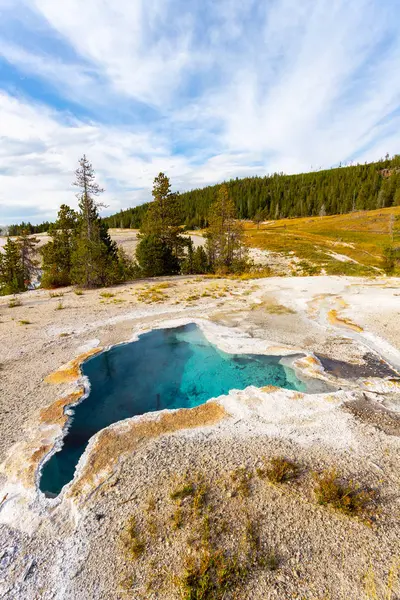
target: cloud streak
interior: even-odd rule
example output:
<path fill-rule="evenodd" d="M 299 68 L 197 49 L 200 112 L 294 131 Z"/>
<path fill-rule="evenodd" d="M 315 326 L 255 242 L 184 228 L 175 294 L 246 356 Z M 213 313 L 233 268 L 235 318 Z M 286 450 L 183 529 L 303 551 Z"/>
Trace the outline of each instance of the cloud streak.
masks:
<path fill-rule="evenodd" d="M 331 166 L 343 161 L 379 158 L 382 154 L 399 152 L 400 88 L 400 35 L 396 29 L 400 16 L 400 5 L 394 0 L 382 3 L 377 0 L 329 0 L 251 0 L 245 3 L 238 0 L 195 0 L 189 3 L 179 0 L 115 0 L 112 4 L 104 0 L 65 0 L 62 4 L 49 0 L 0 0 L 0 65 L 3 83 L 0 95 L 0 187 L 0 223 L 21 217 L 21 207 L 36 220 L 53 217 L 60 202 L 75 203 L 71 183 L 77 158 L 85 151 L 91 159 L 107 192 L 108 212 L 149 199 L 152 180 L 160 169 L 168 173 L 176 189 L 188 189 L 234 177 L 280 171 L 291 172 Z"/>

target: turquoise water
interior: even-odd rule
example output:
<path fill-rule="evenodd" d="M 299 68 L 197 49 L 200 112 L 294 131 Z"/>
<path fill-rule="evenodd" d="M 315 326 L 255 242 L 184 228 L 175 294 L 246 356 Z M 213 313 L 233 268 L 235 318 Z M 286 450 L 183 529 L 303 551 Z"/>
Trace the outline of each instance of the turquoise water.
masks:
<path fill-rule="evenodd" d="M 155 330 L 140 336 L 138 341 L 116 346 L 89 359 L 82 366 L 82 371 L 90 381 L 90 394 L 73 409 L 74 414 L 61 450 L 52 455 L 44 465 L 39 488 L 48 496 L 56 496 L 65 484 L 72 480 L 76 466 L 91 437 L 100 430 L 120 420 L 148 412 L 165 409 L 188 408 L 197 406 L 212 398 L 228 393 L 232 389 L 243 389 L 250 385 L 260 386 L 271 385 L 305 392 L 305 385 L 295 377 L 294 371 L 279 364 L 279 357 L 225 353 L 209 342 L 195 323 L 176 328 Z"/>

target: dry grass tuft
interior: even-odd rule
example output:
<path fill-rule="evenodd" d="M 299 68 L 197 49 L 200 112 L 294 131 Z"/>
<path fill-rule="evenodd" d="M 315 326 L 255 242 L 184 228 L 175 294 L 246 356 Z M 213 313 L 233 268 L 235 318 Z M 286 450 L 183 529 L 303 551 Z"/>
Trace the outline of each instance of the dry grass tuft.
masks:
<path fill-rule="evenodd" d="M 241 467 L 231 472 L 230 476 L 233 483 L 233 495 L 238 495 L 244 498 L 249 497 L 251 490 L 251 482 L 253 475 L 252 471 L 250 471 L 245 467 Z"/>
<path fill-rule="evenodd" d="M 138 529 L 135 518 L 131 517 L 128 522 L 123 539 L 124 545 L 127 552 L 131 559 L 136 560 L 144 553 L 145 549 L 145 544 L 140 535 Z"/>
<path fill-rule="evenodd" d="M 148 304 L 153 303 L 157 303 L 162 302 L 169 299 L 169 295 L 165 294 L 163 290 L 171 285 L 167 283 L 161 284 L 145 289 L 138 295 L 138 301 L 143 302 Z"/>
<path fill-rule="evenodd" d="M 8 307 L 11 308 L 22 306 L 22 302 L 19 298 L 14 296 L 14 297 L 9 300 Z"/>
<path fill-rule="evenodd" d="M 339 478 L 335 469 L 330 470 L 326 470 L 319 474 L 314 474 L 315 485 L 314 492 L 318 504 L 331 506 L 336 510 L 350 516 L 360 517 L 369 520 L 373 515 L 374 501 L 376 497 L 375 491 L 361 489 L 360 485 L 352 481 L 346 482 Z"/>
<path fill-rule="evenodd" d="M 176 579 L 176 583 L 180 591 L 182 600 L 221 600 L 227 596 L 225 595 L 242 580 L 244 580 L 247 573 L 245 566 L 241 565 L 236 556 L 232 557 L 228 556 L 220 550 L 215 550 L 203 549 L 194 556 L 187 558 L 184 570 L 181 576 Z"/>
<path fill-rule="evenodd" d="M 170 496 L 172 500 L 181 500 L 194 495 L 195 491 L 195 487 L 193 483 L 186 483 L 181 486 L 180 486 L 173 491 Z"/>
<path fill-rule="evenodd" d="M 284 483 L 296 477 L 299 471 L 299 466 L 294 462 L 282 457 L 275 457 L 270 460 L 268 468 L 260 469 L 257 472 L 259 476 L 266 477 L 271 483 L 278 484 Z"/>
<path fill-rule="evenodd" d="M 388 573 L 387 580 L 383 582 L 377 582 L 376 576 L 372 564 L 365 575 L 364 581 L 365 589 L 365 593 L 368 600 L 395 600 L 396 597 L 394 593 L 399 581 L 400 569 L 400 562 L 398 559 L 393 561 Z"/>

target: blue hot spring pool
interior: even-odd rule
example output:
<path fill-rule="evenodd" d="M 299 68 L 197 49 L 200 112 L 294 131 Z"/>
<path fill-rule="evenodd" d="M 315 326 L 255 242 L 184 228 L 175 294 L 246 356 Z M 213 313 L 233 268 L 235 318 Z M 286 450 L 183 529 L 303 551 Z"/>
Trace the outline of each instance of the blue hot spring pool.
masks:
<path fill-rule="evenodd" d="M 73 415 L 61 449 L 51 456 L 43 467 L 39 487 L 49 498 L 58 495 L 65 484 L 73 479 L 76 466 L 91 437 L 100 430 L 118 421 L 148 412 L 166 409 L 191 408 L 199 405 L 210 399 L 227 393 L 232 389 L 243 389 L 250 385 L 260 387 L 269 385 L 305 391 L 305 384 L 297 379 L 293 370 L 279 364 L 280 357 L 260 355 L 226 354 L 207 340 L 197 325 L 189 324 L 178 328 L 154 330 L 139 337 L 138 341 L 116 346 L 89 359 L 82 366 L 82 372 L 90 380 L 90 394 L 73 409 Z"/>

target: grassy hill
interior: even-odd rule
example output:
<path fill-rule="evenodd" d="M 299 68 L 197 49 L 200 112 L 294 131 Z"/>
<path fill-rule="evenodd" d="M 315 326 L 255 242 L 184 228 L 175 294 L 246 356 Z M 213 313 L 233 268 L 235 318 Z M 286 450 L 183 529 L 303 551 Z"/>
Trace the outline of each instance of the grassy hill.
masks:
<path fill-rule="evenodd" d="M 383 209 L 355 212 L 343 215 L 286 219 L 261 223 L 259 227 L 249 222 L 245 223 L 248 242 L 251 247 L 297 257 L 302 262 L 298 263 L 305 273 L 314 274 L 324 272 L 328 274 L 365 275 L 378 273 L 382 266 L 384 248 L 393 243 L 400 245 L 400 206 Z"/>
<path fill-rule="evenodd" d="M 376 162 L 293 175 L 277 174 L 263 177 L 237 178 L 226 182 L 231 197 L 235 202 L 238 218 L 245 219 L 261 218 L 266 219 L 283 219 L 289 217 L 317 216 L 321 214 L 343 214 L 358 210 L 370 210 L 400 205 L 400 155 Z M 179 195 L 181 215 L 181 222 L 190 228 L 203 227 L 207 224 L 209 206 L 215 200 L 220 184 L 184 192 Z M 118 213 L 105 219 L 109 227 L 118 228 L 139 228 L 148 205 L 144 204 Z"/>

